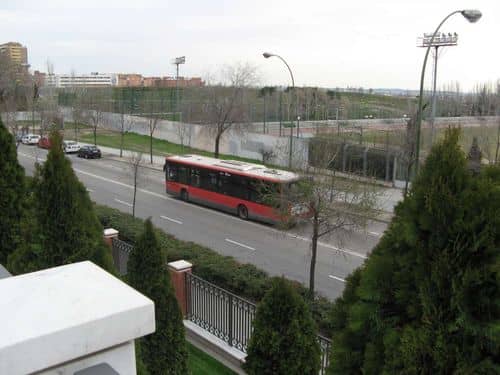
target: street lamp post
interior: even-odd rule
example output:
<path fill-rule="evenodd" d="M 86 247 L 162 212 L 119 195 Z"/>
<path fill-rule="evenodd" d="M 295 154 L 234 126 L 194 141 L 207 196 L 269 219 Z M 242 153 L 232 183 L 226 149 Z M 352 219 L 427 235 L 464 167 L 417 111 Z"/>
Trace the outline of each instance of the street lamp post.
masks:
<path fill-rule="evenodd" d="M 421 73 L 420 86 L 418 106 L 417 113 L 416 128 L 415 171 L 415 177 L 418 172 L 419 163 L 420 145 L 421 124 L 422 118 L 423 96 L 423 90 L 425 71 L 427 61 L 430 50 L 435 38 L 441 27 L 450 17 L 454 15 L 459 13 L 463 15 L 469 22 L 474 23 L 480 19 L 482 15 L 480 11 L 472 9 L 466 10 L 457 10 L 452 12 L 445 17 L 438 26 L 434 32 L 432 36 L 428 46 L 426 52 Z"/>
<path fill-rule="evenodd" d="M 179 65 L 184 64 L 185 64 L 185 56 L 180 56 L 182 57 L 176 57 L 174 60 L 173 64 L 177 65 L 176 66 L 176 75 L 175 96 L 176 100 L 175 102 L 174 121 L 176 117 L 176 112 L 180 112 L 178 111 L 179 105 L 178 106 L 179 96 L 179 85 L 178 87 L 179 79 Z M 182 121 L 181 117 L 180 119 L 179 117 L 179 121 Z"/>
<path fill-rule="evenodd" d="M 298 106 L 298 96 L 296 92 L 295 91 L 295 86 L 293 74 L 291 69 L 287 62 L 280 56 L 276 54 L 266 52 L 264 53 L 263 54 L 264 58 L 275 57 L 279 58 L 286 66 L 287 67 L 291 77 L 292 83 L 292 90 L 295 92 L 296 96 L 295 116 L 297 123 L 297 135 L 298 137 L 299 125 Z M 290 133 L 289 156 L 289 161 L 288 165 L 290 169 L 292 166 L 292 160 L 293 150 L 292 152 L 293 144 L 293 126 L 291 126 L 290 129 Z"/>

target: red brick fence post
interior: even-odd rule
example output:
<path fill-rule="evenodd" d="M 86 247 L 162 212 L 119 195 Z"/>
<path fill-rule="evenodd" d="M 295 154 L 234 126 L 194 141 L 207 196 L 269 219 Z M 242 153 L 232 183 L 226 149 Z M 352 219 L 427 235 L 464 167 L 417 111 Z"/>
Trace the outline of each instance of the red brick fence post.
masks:
<path fill-rule="evenodd" d="M 192 268 L 192 264 L 186 261 L 182 260 L 177 261 L 168 263 L 168 268 L 175 293 L 175 295 L 179 304 L 183 317 L 185 317 L 187 312 L 187 302 L 186 279 L 186 274 L 191 272 Z"/>
<path fill-rule="evenodd" d="M 113 238 L 118 238 L 119 232 L 116 230 L 112 228 L 106 228 L 108 229 L 104 229 L 103 234 L 104 241 L 112 250 L 112 242 Z"/>

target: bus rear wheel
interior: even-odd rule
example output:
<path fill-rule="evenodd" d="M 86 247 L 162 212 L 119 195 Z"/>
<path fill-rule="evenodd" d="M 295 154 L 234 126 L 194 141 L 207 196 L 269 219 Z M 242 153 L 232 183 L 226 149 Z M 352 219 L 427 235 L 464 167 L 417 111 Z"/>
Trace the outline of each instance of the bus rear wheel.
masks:
<path fill-rule="evenodd" d="M 182 190 L 181 191 L 181 200 L 185 201 L 186 202 L 190 201 L 189 200 L 189 197 L 188 192 L 184 189 Z"/>
<path fill-rule="evenodd" d="M 248 211 L 247 207 L 243 205 L 239 205 L 237 211 L 239 217 L 244 220 L 248 220 Z"/>

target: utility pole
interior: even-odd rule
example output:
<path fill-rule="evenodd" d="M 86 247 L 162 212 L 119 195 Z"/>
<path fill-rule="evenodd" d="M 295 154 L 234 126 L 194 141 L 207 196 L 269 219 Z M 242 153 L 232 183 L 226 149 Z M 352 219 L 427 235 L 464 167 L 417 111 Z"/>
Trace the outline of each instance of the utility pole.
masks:
<path fill-rule="evenodd" d="M 175 97 L 176 97 L 174 113 L 174 119 L 175 117 L 175 113 L 179 112 L 178 111 L 179 93 L 179 89 L 178 85 L 179 81 L 179 65 L 184 64 L 185 64 L 185 56 L 180 56 L 182 57 L 176 57 L 173 62 L 176 66 L 176 79 L 175 92 L 176 90 Z"/>

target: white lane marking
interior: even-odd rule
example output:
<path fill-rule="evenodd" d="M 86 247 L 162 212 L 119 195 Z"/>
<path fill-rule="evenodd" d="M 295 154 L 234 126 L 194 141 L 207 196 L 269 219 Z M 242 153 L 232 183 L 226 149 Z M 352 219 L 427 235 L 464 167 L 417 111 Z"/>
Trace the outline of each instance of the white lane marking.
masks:
<path fill-rule="evenodd" d="M 291 233 L 285 232 L 251 221 L 245 221 L 245 224 L 254 226 L 261 229 L 276 233 L 280 235 L 285 235 L 289 237 L 301 240 L 305 242 L 311 242 L 311 239 Z M 78 169 L 74 168 L 76 172 L 107 182 L 111 183 L 131 189 L 135 189 L 133 186 L 114 180 Z M 344 249 L 319 241 L 318 245 L 326 248 L 344 253 L 356 257 L 367 259 L 366 255 L 348 249 Z M 241 224 L 241 219 L 204 207 L 196 205 L 191 205 L 191 207 L 208 212 L 213 215 L 218 215 L 225 218 L 238 221 Z M 180 204 L 184 205 L 185 203 L 176 199 L 144 189 L 136 189 L 140 192 L 154 196 L 161 199 L 176 202 L 176 204 Z M 25 154 L 18 153 L 28 158 L 35 159 L 35 158 Z"/>
<path fill-rule="evenodd" d="M 346 280 L 339 277 L 332 275 L 327 276 L 332 279 L 334 279 L 340 281 L 344 283 L 346 282 Z"/>
<path fill-rule="evenodd" d="M 93 191 L 94 193 L 94 190 L 87 188 L 87 191 L 92 193 Z"/>
<path fill-rule="evenodd" d="M 130 207 L 134 206 L 133 205 L 127 202 L 120 200 L 116 198 L 114 198 L 115 201 L 122 204 L 126 205 Z"/>
<path fill-rule="evenodd" d="M 383 235 L 383 233 L 372 231 L 368 231 L 367 233 L 377 237 L 382 237 Z"/>
<path fill-rule="evenodd" d="M 352 250 L 340 248 L 336 246 L 318 241 L 318 245 L 325 247 L 332 250 L 337 251 L 351 255 L 357 257 L 364 259 L 367 259 L 367 256 L 363 254 L 356 252 Z M 293 238 L 301 240 L 307 242 L 311 242 L 311 239 L 304 237 L 291 233 L 286 233 L 287 236 Z"/>
<path fill-rule="evenodd" d="M 238 242 L 227 238 L 226 237 L 225 241 L 250 250 L 255 251 L 255 248 L 249 246 Z"/>
<path fill-rule="evenodd" d="M 183 223 L 183 222 L 169 217 L 161 215 L 160 218 L 182 225 Z"/>

